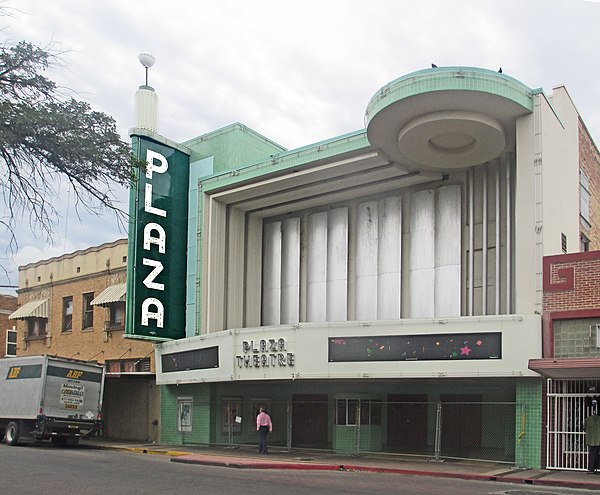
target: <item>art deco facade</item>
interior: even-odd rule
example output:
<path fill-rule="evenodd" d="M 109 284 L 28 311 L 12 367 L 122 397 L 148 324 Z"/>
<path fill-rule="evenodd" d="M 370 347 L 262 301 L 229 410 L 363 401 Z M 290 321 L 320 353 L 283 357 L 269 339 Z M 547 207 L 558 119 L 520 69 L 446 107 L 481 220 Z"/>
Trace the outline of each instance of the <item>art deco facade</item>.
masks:
<path fill-rule="evenodd" d="M 238 123 L 182 143 L 173 143 L 141 120 L 132 131 L 135 150 L 149 165 L 132 194 L 128 283 L 128 337 L 157 341 L 157 383 L 162 386 L 162 441 L 220 444 L 254 443 L 253 418 L 258 405 L 267 405 L 276 426 L 271 443 L 293 448 L 313 447 L 345 452 L 394 452 L 507 461 L 526 468 L 542 464 L 542 405 L 544 378 L 528 366 L 530 359 L 542 358 L 543 260 L 545 256 L 597 248 L 598 153 L 565 87 L 556 87 L 550 95 L 530 88 L 507 75 L 478 68 L 447 67 L 410 73 L 382 87 L 366 106 L 365 129 L 290 151 Z M 187 196 L 169 188 L 179 180 L 188 185 Z M 185 265 L 185 276 L 171 274 Z"/>

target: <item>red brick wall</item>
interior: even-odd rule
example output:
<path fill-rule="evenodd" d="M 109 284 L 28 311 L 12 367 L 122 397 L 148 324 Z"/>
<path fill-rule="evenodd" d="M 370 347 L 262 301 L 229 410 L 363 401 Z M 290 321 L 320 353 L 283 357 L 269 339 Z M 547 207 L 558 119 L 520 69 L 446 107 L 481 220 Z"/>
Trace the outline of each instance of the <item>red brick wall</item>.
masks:
<path fill-rule="evenodd" d="M 579 158 L 581 170 L 585 172 L 589 179 L 590 183 L 590 220 L 591 226 L 589 229 L 582 226 L 581 230 L 590 241 L 590 250 L 600 250 L 600 154 L 595 144 L 591 138 L 583 122 L 580 119 L 579 126 Z"/>
<path fill-rule="evenodd" d="M 543 305 L 544 312 L 581 310 L 586 309 L 600 309 L 600 251 L 590 251 L 590 252 L 544 257 L 544 282 Z"/>

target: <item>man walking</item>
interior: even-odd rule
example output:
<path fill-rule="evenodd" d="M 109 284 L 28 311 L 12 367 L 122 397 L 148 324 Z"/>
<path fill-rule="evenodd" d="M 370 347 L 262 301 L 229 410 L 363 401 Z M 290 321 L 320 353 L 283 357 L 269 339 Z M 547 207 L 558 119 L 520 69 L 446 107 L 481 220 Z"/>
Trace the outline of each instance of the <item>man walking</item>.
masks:
<path fill-rule="evenodd" d="M 272 422 L 270 416 L 266 413 L 262 407 L 261 407 L 257 416 L 256 424 L 259 437 L 258 454 L 268 454 L 267 443 L 267 434 L 272 431 Z"/>

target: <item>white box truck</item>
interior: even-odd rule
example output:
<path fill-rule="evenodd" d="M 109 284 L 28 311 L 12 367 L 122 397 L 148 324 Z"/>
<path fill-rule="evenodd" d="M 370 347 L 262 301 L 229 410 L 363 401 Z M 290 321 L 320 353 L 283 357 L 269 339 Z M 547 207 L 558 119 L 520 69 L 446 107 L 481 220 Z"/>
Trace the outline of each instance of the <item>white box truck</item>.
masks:
<path fill-rule="evenodd" d="M 102 429 L 101 412 L 105 373 L 102 364 L 45 355 L 38 355 L 0 359 L 0 440 L 3 436 L 9 445 L 15 445 L 24 440 L 39 440 L 50 439 L 55 443 L 77 445 L 80 437 L 91 436 Z"/>

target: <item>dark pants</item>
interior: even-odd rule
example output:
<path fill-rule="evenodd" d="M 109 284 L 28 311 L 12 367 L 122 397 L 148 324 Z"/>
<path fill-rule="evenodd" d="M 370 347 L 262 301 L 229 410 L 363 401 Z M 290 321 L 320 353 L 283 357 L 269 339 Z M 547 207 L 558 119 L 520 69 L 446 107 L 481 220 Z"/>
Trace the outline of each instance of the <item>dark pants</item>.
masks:
<path fill-rule="evenodd" d="M 267 435 L 269 432 L 269 426 L 260 426 L 259 431 L 258 429 L 259 441 L 258 452 L 261 453 L 268 453 L 267 444 Z"/>
<path fill-rule="evenodd" d="M 600 469 L 600 446 L 594 446 L 588 445 L 588 471 L 593 472 Z"/>

